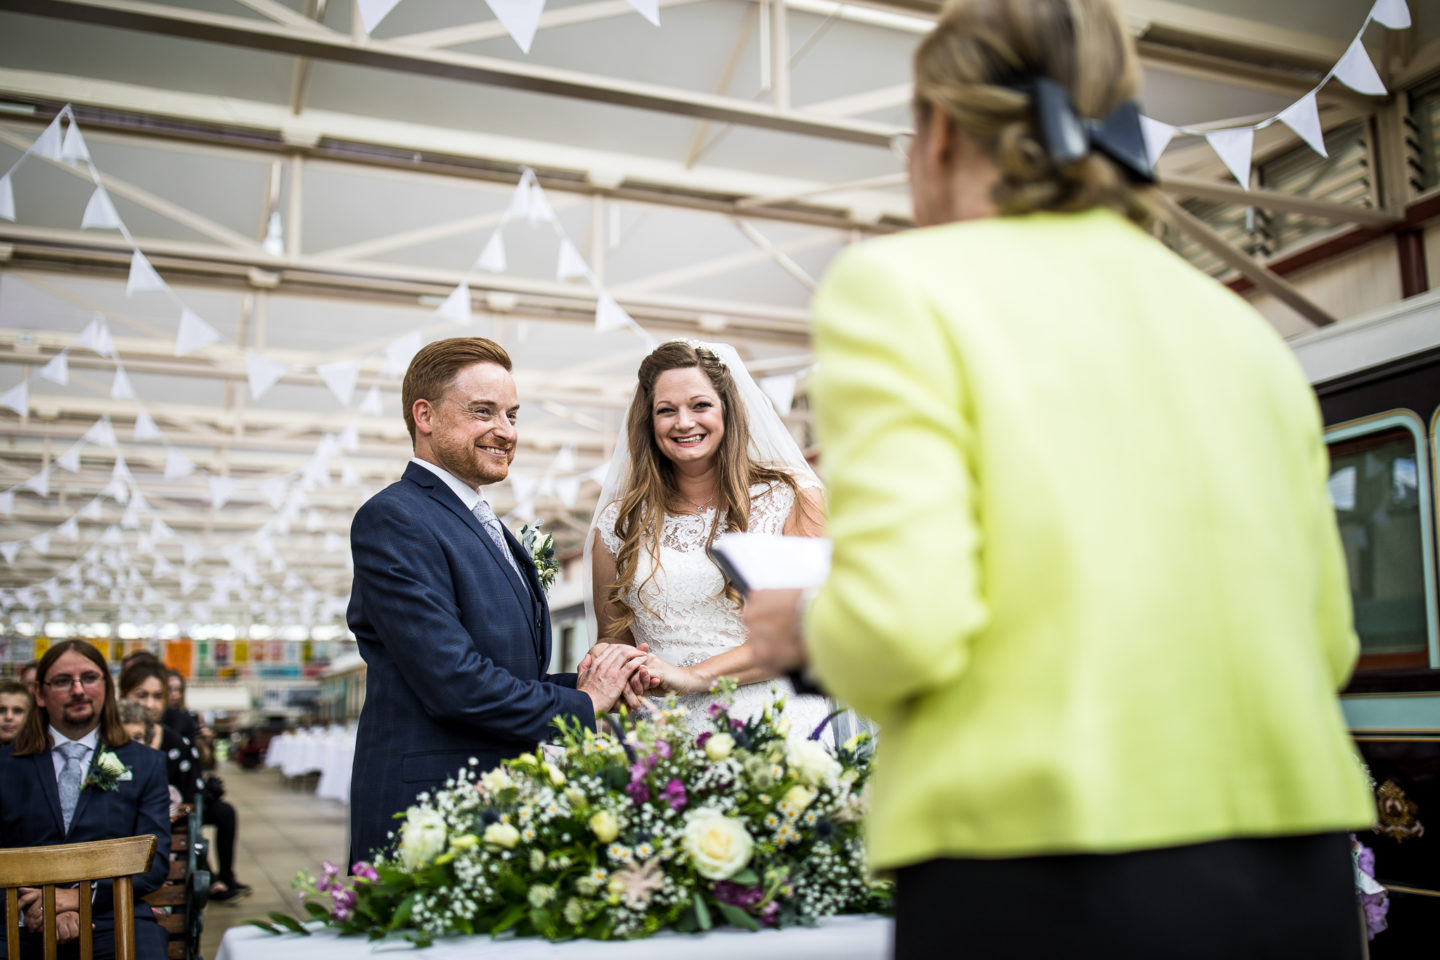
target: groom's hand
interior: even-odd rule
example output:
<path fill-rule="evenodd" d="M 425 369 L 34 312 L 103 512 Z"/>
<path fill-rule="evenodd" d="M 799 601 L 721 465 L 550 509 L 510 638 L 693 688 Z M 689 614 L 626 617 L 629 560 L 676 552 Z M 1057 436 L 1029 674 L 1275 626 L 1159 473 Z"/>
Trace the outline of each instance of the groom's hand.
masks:
<path fill-rule="evenodd" d="M 610 711 L 624 695 L 636 696 L 630 685 L 645 661 L 646 650 L 623 644 L 597 644 L 587 655 L 581 665 L 577 680 L 577 688 L 591 697 L 597 713 Z"/>

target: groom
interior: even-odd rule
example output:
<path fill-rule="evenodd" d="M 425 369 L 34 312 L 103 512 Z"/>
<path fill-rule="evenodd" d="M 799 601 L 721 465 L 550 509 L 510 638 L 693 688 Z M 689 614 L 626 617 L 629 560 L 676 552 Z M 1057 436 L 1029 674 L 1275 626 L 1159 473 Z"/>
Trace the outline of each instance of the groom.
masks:
<path fill-rule="evenodd" d="M 598 646 L 580 674 L 546 674 L 550 653 L 549 612 L 532 560 L 497 519 L 480 488 L 505 479 L 516 448 L 517 395 L 507 352 L 491 340 L 475 337 L 434 341 L 414 356 L 403 382 L 402 402 L 415 453 L 401 478 L 362 505 L 351 526 L 354 581 L 347 619 L 367 666 L 366 699 L 359 722 L 352 778 L 350 863 L 392 845 L 393 817 L 474 759 L 480 772 L 527 751 L 549 735 L 554 717 L 573 717 L 593 728 L 596 714 L 611 709 L 643 662 L 644 651 L 613 644 Z"/>

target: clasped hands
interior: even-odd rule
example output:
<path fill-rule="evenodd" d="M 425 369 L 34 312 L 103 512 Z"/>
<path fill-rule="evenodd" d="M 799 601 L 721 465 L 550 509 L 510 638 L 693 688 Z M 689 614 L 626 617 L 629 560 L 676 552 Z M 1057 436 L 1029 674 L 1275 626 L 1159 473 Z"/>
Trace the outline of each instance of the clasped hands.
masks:
<path fill-rule="evenodd" d="M 597 712 L 606 712 L 623 703 L 631 710 L 644 709 L 643 697 L 670 693 L 685 694 L 708 690 L 711 682 L 692 669 L 671 664 L 650 652 L 647 644 L 632 645 L 603 639 L 588 651 L 578 667 L 577 689 L 589 694 L 595 702 Z"/>
<path fill-rule="evenodd" d="M 64 943 L 78 939 L 80 935 L 79 906 L 79 894 L 77 889 L 55 889 L 56 908 L 56 924 L 57 942 Z M 23 916 L 25 927 L 32 933 L 40 933 L 43 928 L 44 917 L 42 891 L 38 888 L 20 887 L 18 904 Z"/>

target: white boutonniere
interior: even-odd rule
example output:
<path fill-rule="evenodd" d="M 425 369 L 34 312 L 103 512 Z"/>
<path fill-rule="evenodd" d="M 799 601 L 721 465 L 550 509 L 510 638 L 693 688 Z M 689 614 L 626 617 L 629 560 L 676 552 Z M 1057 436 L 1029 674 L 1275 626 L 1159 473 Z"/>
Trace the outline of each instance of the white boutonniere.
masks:
<path fill-rule="evenodd" d="M 119 782 L 133 780 L 133 773 L 113 751 L 101 747 L 92 765 L 88 776 L 82 785 L 82 789 L 92 787 L 107 791 L 116 791 Z"/>
<path fill-rule="evenodd" d="M 543 522 L 538 520 L 533 523 L 522 526 L 520 538 L 522 546 L 535 565 L 541 587 L 548 592 L 558 575 L 559 567 L 553 544 L 553 536 L 539 532 Z"/>

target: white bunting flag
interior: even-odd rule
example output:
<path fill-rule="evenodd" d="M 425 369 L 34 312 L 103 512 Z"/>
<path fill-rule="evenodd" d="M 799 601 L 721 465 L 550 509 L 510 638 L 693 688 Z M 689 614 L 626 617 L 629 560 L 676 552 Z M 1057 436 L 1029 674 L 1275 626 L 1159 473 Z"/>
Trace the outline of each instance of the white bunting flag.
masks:
<path fill-rule="evenodd" d="M 103 515 L 102 510 L 102 496 L 97 496 L 79 512 L 79 516 L 83 518 L 95 521 L 100 521 Z"/>
<path fill-rule="evenodd" d="M 1311 91 L 1279 114 L 1276 118 L 1292 130 L 1313 149 L 1322 156 L 1328 157 L 1319 115 L 1315 92 Z"/>
<path fill-rule="evenodd" d="M 287 480 L 283 478 L 268 478 L 258 483 L 259 491 L 272 508 L 278 510 L 284 504 L 287 491 Z"/>
<path fill-rule="evenodd" d="M 133 434 L 133 441 L 140 442 L 159 439 L 163 440 L 164 434 L 143 408 L 138 411 L 135 422 Z"/>
<path fill-rule="evenodd" d="M 346 487 L 359 487 L 363 485 L 363 480 L 357 469 L 349 462 L 342 463 L 341 471 L 340 484 Z"/>
<path fill-rule="evenodd" d="M 204 557 L 205 553 L 204 544 L 188 541 L 182 544 L 182 554 L 185 566 L 191 568 L 195 567 Z"/>
<path fill-rule="evenodd" d="M 13 565 L 16 559 L 21 544 L 18 540 L 8 542 L 0 542 L 0 556 L 3 556 L 7 563 Z"/>
<path fill-rule="evenodd" d="M 359 436 L 358 427 L 356 423 L 352 421 L 341 432 L 337 438 L 338 444 L 341 449 L 347 452 L 356 452 L 359 447 Z"/>
<path fill-rule="evenodd" d="M 189 307 L 183 307 L 177 331 L 175 350 L 175 356 L 183 356 L 216 342 L 221 339 L 219 332 L 193 312 Z"/>
<path fill-rule="evenodd" d="M 16 218 L 14 196 L 9 174 L 7 172 L 4 176 L 0 176 L 0 218 L 13 222 Z"/>
<path fill-rule="evenodd" d="M 789 374 L 762 378 L 758 383 L 761 389 L 774 404 L 778 413 L 783 416 L 791 412 L 797 380 L 796 374 Z"/>
<path fill-rule="evenodd" d="M 403 377 L 411 360 L 423 345 L 421 333 L 417 330 L 411 332 L 387 345 L 381 371 L 382 376 Z"/>
<path fill-rule="evenodd" d="M 199 576 L 187 570 L 182 569 L 178 575 L 180 595 L 187 596 L 199 585 L 200 580 Z"/>
<path fill-rule="evenodd" d="M 247 351 L 245 357 L 248 381 L 251 398 L 257 400 L 267 392 L 289 369 L 287 365 L 270 359 L 257 353 Z"/>
<path fill-rule="evenodd" d="M 1205 134 L 1206 139 L 1243 188 L 1248 190 L 1254 137 L 1254 129 L 1249 127 L 1211 131 Z"/>
<path fill-rule="evenodd" d="M 81 229 L 119 229 L 123 224 L 108 193 L 103 186 L 97 186 L 89 199 L 82 218 Z"/>
<path fill-rule="evenodd" d="M 532 196 L 530 185 L 533 174 L 527 167 L 513 192 L 507 207 L 503 220 L 507 221 L 514 219 L 529 218 L 529 210 Z"/>
<path fill-rule="evenodd" d="M 532 225 L 547 221 L 551 222 L 555 221 L 556 217 L 543 190 L 537 180 L 531 179 L 531 192 L 527 212 L 527 218 Z"/>
<path fill-rule="evenodd" d="M 458 325 L 468 325 L 471 321 L 471 293 L 467 282 L 462 281 L 451 292 L 435 311 L 436 316 L 450 321 Z M 418 331 L 411 335 L 418 340 L 419 336 Z M 404 374 L 403 366 L 397 373 Z M 405 362 L 407 365 L 410 357 L 406 356 Z M 416 351 L 420 348 L 417 342 Z M 413 356 L 413 350 L 409 356 Z"/>
<path fill-rule="evenodd" d="M 382 416 L 384 411 L 379 391 L 377 386 L 372 386 L 367 392 L 358 409 L 359 414 L 369 416 Z"/>
<path fill-rule="evenodd" d="M 51 382 L 61 385 L 68 385 L 68 361 L 66 351 L 62 350 L 37 372 L 39 376 Z"/>
<path fill-rule="evenodd" d="M 47 469 L 38 472 L 26 480 L 23 484 L 24 487 L 31 490 L 42 497 L 48 497 L 49 493 L 49 470 Z"/>
<path fill-rule="evenodd" d="M 362 23 L 367 34 L 371 33 L 399 2 L 399 0 L 357 0 L 357 5 Z"/>
<path fill-rule="evenodd" d="M 555 493 L 567 509 L 573 509 L 577 504 L 581 483 L 581 476 L 558 478 L 555 482 Z"/>
<path fill-rule="evenodd" d="M 100 539 L 101 543 L 109 545 L 117 545 L 123 543 L 123 536 L 118 525 L 112 524 L 105 530 Z M 111 582 L 107 574 L 103 582 L 109 585 Z"/>
<path fill-rule="evenodd" d="M 103 315 L 97 313 L 77 338 L 74 346 L 87 348 L 101 356 L 115 357 L 115 350 L 107 324 Z"/>
<path fill-rule="evenodd" d="M 108 415 L 104 415 L 87 430 L 82 439 L 95 445 L 111 447 L 115 445 L 116 439 L 112 425 Z"/>
<path fill-rule="evenodd" d="M 132 256 L 126 291 L 127 298 L 138 292 L 154 291 L 167 289 L 166 283 L 156 272 L 148 260 L 137 248 Z"/>
<path fill-rule="evenodd" d="M 27 417 L 29 412 L 28 389 L 28 381 L 23 379 L 20 383 L 0 394 L 0 405 L 9 409 L 23 417 Z"/>
<path fill-rule="evenodd" d="M 1177 127 L 1141 115 L 1140 119 L 1142 134 L 1145 144 L 1148 158 L 1152 166 L 1156 164 L 1176 133 Z"/>
<path fill-rule="evenodd" d="M 29 539 L 30 545 L 39 553 L 43 555 L 49 553 L 51 536 L 50 533 L 42 533 L 34 536 Z"/>
<path fill-rule="evenodd" d="M 476 270 L 494 273 L 504 273 L 508 267 L 501 229 L 497 229 L 491 236 L 474 265 Z"/>
<path fill-rule="evenodd" d="M 632 7 L 654 26 L 660 26 L 659 15 L 659 4 L 658 0 L 627 0 Z"/>
<path fill-rule="evenodd" d="M 76 122 L 72 119 L 62 143 L 60 156 L 62 160 L 72 163 L 89 162 L 91 158 L 85 141 Z"/>
<path fill-rule="evenodd" d="M 61 115 L 59 113 L 35 141 L 30 148 L 30 152 L 38 156 L 53 160 L 60 160 L 63 147 L 63 143 L 61 131 Z"/>
<path fill-rule="evenodd" d="M 14 495 L 13 489 L 8 491 L 0 492 L 0 516 L 4 516 L 8 517 L 13 515 Z"/>
<path fill-rule="evenodd" d="M 150 532 L 151 538 L 157 542 L 174 539 L 175 535 L 174 531 L 158 517 L 154 517 L 152 521 Z"/>
<path fill-rule="evenodd" d="M 170 447 L 167 452 L 167 456 L 163 475 L 165 480 L 176 480 L 184 478 L 195 471 L 195 463 L 174 447 Z"/>
<path fill-rule="evenodd" d="M 1386 27 L 1395 30 L 1405 29 L 1411 26 L 1411 16 L 1406 0 L 1376 0 L 1370 15 L 1372 19 Z"/>
<path fill-rule="evenodd" d="M 595 331 L 602 333 L 626 327 L 634 322 L 627 312 L 607 293 L 602 292 L 598 298 L 595 319 Z"/>
<path fill-rule="evenodd" d="M 77 443 L 54 461 L 62 468 L 71 473 L 78 473 L 80 469 L 80 457 L 81 443 Z"/>
<path fill-rule="evenodd" d="M 79 527 L 77 517 L 71 517 L 56 527 L 54 533 L 58 536 L 72 540 L 78 540 L 79 536 Z"/>
<path fill-rule="evenodd" d="M 486 0 L 487 5 L 525 54 L 529 53 L 544 6 L 544 0 Z"/>
<path fill-rule="evenodd" d="M 567 238 L 562 237 L 559 251 L 556 275 L 558 280 L 562 281 L 577 277 L 587 278 L 591 276 L 590 268 L 571 241 Z"/>
<path fill-rule="evenodd" d="M 359 367 L 357 361 L 343 361 L 335 363 L 321 365 L 316 368 L 322 379 L 343 406 L 348 406 L 353 398 Z"/>
<path fill-rule="evenodd" d="M 565 444 L 559 448 L 551 464 L 551 470 L 558 474 L 565 474 L 573 472 L 576 468 L 577 456 L 577 447 L 573 444 Z"/>
<path fill-rule="evenodd" d="M 1385 95 L 1387 91 L 1366 50 L 1361 37 L 1357 37 L 1334 67 L 1332 75 L 1347 86 L 1359 93 L 1376 96 Z"/>
<path fill-rule="evenodd" d="M 223 507 L 232 497 L 239 487 L 239 482 L 229 477 L 212 475 L 208 479 L 211 496 L 212 508 L 217 510 Z"/>
<path fill-rule="evenodd" d="M 163 555 L 156 553 L 155 560 L 151 573 L 151 578 L 158 580 L 169 576 L 174 573 L 174 567 Z"/>

